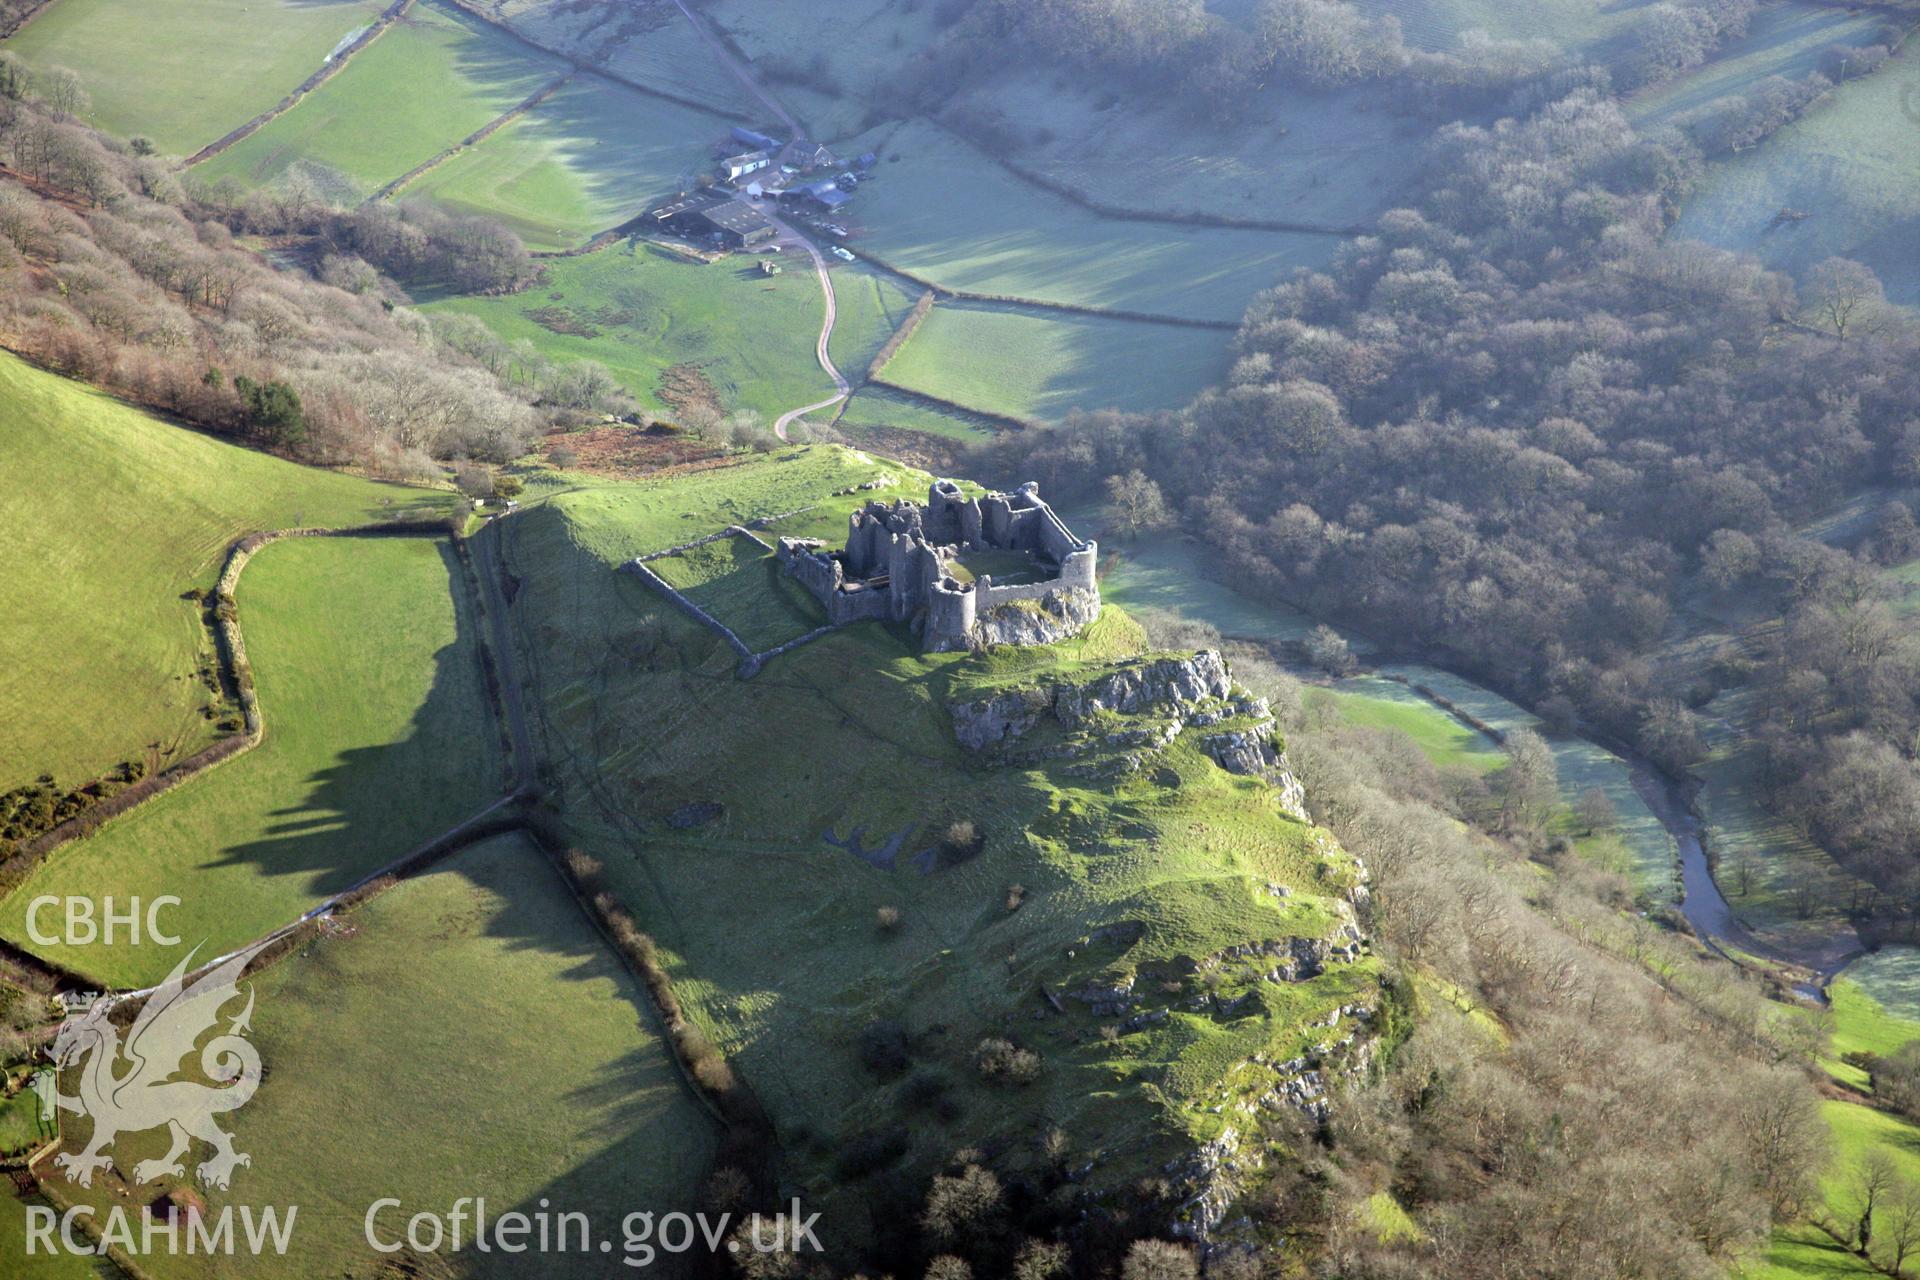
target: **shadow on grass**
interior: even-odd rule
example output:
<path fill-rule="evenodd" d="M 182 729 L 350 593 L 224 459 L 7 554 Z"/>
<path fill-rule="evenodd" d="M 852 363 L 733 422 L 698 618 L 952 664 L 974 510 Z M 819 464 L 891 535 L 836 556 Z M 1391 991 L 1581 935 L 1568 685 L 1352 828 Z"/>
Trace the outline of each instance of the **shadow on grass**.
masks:
<path fill-rule="evenodd" d="M 265 837 L 223 847 L 210 862 L 217 866 L 250 865 L 267 876 L 298 876 L 316 900 L 338 895 L 470 815 L 506 790 L 500 728 L 490 703 L 481 657 L 479 620 L 463 568 L 450 542 L 436 540 L 454 610 L 455 639 L 433 654 L 434 672 L 426 694 L 411 716 L 409 734 L 396 741 L 340 751 L 332 764 L 311 775 L 300 798 L 270 810 Z M 267 736 L 309 733 L 309 726 L 285 724 L 286 711 L 272 705 L 276 676 L 269 670 L 260 695 Z M 338 699 L 352 700 L 360 690 L 389 678 L 385 671 L 339 672 Z M 354 539 L 330 539 L 324 544 L 348 551 Z M 203 785 L 218 787 L 229 780 L 217 773 Z"/>

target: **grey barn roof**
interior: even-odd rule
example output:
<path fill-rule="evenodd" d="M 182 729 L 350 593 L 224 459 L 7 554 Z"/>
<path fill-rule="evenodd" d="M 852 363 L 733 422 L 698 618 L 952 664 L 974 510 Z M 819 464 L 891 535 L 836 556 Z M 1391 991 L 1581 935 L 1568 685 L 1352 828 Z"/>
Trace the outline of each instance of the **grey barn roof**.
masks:
<path fill-rule="evenodd" d="M 716 226 L 739 235 L 748 235 L 764 228 L 771 229 L 771 223 L 757 211 L 739 200 L 730 200 L 700 211 L 702 216 Z"/>

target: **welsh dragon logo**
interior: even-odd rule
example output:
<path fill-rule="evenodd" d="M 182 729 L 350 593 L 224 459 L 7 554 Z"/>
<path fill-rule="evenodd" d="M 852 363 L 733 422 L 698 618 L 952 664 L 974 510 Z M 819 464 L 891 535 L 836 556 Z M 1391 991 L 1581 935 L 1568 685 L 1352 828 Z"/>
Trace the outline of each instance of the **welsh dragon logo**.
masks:
<path fill-rule="evenodd" d="M 55 1092 L 56 1106 L 91 1118 L 93 1133 L 84 1152 L 62 1152 L 53 1159 L 77 1185 L 90 1186 L 94 1171 L 113 1163 L 104 1152 L 122 1134 L 167 1127 L 171 1136 L 170 1148 L 162 1158 L 139 1161 L 132 1171 L 136 1183 L 184 1176 L 183 1158 L 197 1138 L 215 1151 L 197 1167 L 200 1181 L 212 1188 L 227 1189 L 235 1167 L 252 1163 L 215 1120 L 219 1114 L 240 1109 L 254 1094 L 262 1077 L 260 1054 L 242 1034 L 248 1030 L 254 1002 L 250 987 L 245 1008 L 199 1050 L 200 1069 L 213 1084 L 175 1077 L 204 1034 L 219 1022 L 221 1010 L 238 995 L 236 984 L 259 946 L 226 958 L 188 987 L 185 981 L 191 953 L 155 988 L 128 1030 L 125 1044 L 109 1016 L 113 1002 L 101 1001 L 64 1021 L 51 1051 L 56 1070 L 81 1069 L 77 1097 Z"/>

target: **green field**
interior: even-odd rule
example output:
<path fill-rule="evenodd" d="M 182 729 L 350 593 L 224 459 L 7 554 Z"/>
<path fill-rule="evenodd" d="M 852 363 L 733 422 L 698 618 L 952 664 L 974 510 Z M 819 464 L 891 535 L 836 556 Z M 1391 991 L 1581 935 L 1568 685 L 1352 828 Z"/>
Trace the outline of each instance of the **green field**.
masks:
<path fill-rule="evenodd" d="M 553 359 L 596 359 L 649 407 L 667 409 L 658 392 L 660 374 L 673 365 L 695 364 L 712 383 L 724 407 L 751 409 L 767 417 L 829 396 L 834 388 L 814 360 L 814 346 L 824 306 L 814 272 L 797 264 L 774 278 L 759 274 L 752 254 L 701 265 L 647 245 L 619 244 L 589 255 L 547 262 L 542 283 L 509 297 L 451 297 L 427 305 L 426 311 L 451 310 L 476 316 L 509 340 L 525 339 Z"/>
<path fill-rule="evenodd" d="M 258 1095 L 231 1118 L 236 1147 L 252 1157 L 227 1193 L 206 1193 L 211 1214 L 226 1205 L 299 1206 L 295 1244 L 286 1257 L 150 1258 L 142 1262 L 157 1277 L 372 1275 L 379 1260 L 363 1241 L 363 1219 L 375 1199 L 397 1197 L 404 1205 L 377 1220 L 384 1237 L 401 1236 L 413 1211 L 445 1214 L 459 1196 L 486 1196 L 489 1217 L 551 1201 L 552 1212 L 586 1212 L 598 1236 L 619 1237 L 620 1218 L 628 1212 L 689 1210 L 714 1152 L 714 1134 L 656 1034 L 644 991 L 605 946 L 543 856 L 521 836 L 504 836 L 476 846 L 342 918 L 340 927 L 255 977 L 254 1037 L 267 1073 Z M 606 1255 L 545 1253 L 539 1275 L 606 1276 Z M 468 1252 L 461 1254 L 462 1275 L 528 1275 L 527 1258 Z M 123 1136 L 114 1149 L 122 1168 L 163 1148 L 163 1132 Z M 95 1204 L 112 1197 L 96 1185 Z"/>
<path fill-rule="evenodd" d="M 479 667 L 475 618 L 453 550 L 441 539 L 389 537 L 292 540 L 261 549 L 241 577 L 236 599 L 267 731 L 257 748 L 142 805 L 87 839 L 55 851 L 0 907 L 0 934 L 111 986 L 133 986 L 160 980 L 189 947 L 215 955 L 278 927 L 479 809 L 502 789 L 502 754 Z M 183 902 L 166 920 L 182 945 L 38 947 L 26 937 L 25 905 L 41 894 L 99 897 L 110 893 L 121 899 L 176 894 Z"/>
<path fill-rule="evenodd" d="M 1847 1280 L 1850 1276 L 1869 1280 L 1882 1274 L 1814 1225 L 1797 1224 L 1774 1228 L 1768 1252 L 1763 1257 L 1742 1263 L 1732 1272 L 1736 1280 Z"/>
<path fill-rule="evenodd" d="M 995 71 L 961 97 L 959 105 L 1000 119 L 1008 129 L 1010 160 L 1118 208 L 1343 226 L 1365 222 L 1392 202 L 1393 192 L 1416 161 L 1427 130 L 1380 105 L 1371 87 L 1321 94 L 1275 84 L 1240 106 L 1231 125 L 1205 123 L 1182 102 L 1134 93 L 1119 108 L 1105 80 L 1082 86 L 1050 69 Z M 714 0 L 702 10 L 743 48 L 817 137 L 846 138 L 865 130 L 909 60 L 938 34 L 936 13 L 908 0 L 857 0 L 837 7 L 831 40 L 822 40 L 814 11 L 777 0 Z M 876 144 L 865 137 L 841 149 L 853 154 Z"/>
<path fill-rule="evenodd" d="M 3 46 L 37 65 L 64 65 L 80 74 L 93 103 L 87 121 L 118 136 L 146 135 L 166 153 L 190 154 L 273 106 L 317 70 L 339 43 L 373 21 L 384 6 L 374 0 L 199 0 L 156 4 L 149 0 L 57 0 Z"/>
<path fill-rule="evenodd" d="M 0 487 L 0 528 L 8 529 L 7 582 L 15 605 L 0 622 L 0 763 L 0 791 L 49 773 L 68 787 L 98 776 L 125 758 L 160 766 L 192 752 L 211 739 L 211 725 L 199 714 L 211 695 L 194 673 L 212 652 L 197 606 L 179 597 L 191 587 L 212 588 L 227 546 L 244 532 L 299 524 L 343 526 L 385 519 L 412 508 L 446 509 L 446 496 L 307 468 L 167 424 L 102 394 L 0 354 L 0 473 L 34 480 Z"/>
<path fill-rule="evenodd" d="M 1770 265 L 1799 275 L 1830 255 L 1862 261 L 1878 273 L 1894 301 L 1920 304 L 1920 256 L 1913 249 L 1920 227 L 1920 169 L 1912 162 L 1919 129 L 1910 104 L 1920 93 L 1920 44 L 1910 41 L 1902 53 L 1877 74 L 1842 85 L 1831 100 L 1746 153 L 1714 161 L 1673 229 L 1674 234 L 1757 255 Z M 1769 230 L 1776 213 L 1787 207 L 1808 211 L 1809 218 Z"/>
<path fill-rule="evenodd" d="M 1100 580 L 1103 597 L 1127 608 L 1166 610 L 1207 622 L 1229 638 L 1242 638 L 1264 643 L 1302 640 L 1316 625 L 1312 617 L 1282 604 L 1253 601 L 1208 576 L 1209 551 L 1190 538 L 1159 534 L 1129 541 L 1110 537 L 1101 544 Z M 1073 527 L 1087 533 L 1098 528 L 1098 509 L 1064 513 Z M 1356 652 L 1365 652 L 1365 644 L 1355 642 Z"/>
<path fill-rule="evenodd" d="M 351 60 L 347 67 L 285 114 L 193 171 L 208 180 L 232 177 L 253 185 L 271 185 L 297 164 L 341 175 L 345 193 L 367 194 L 448 148 L 517 105 L 564 69 L 562 62 L 536 53 L 486 23 L 431 0 L 420 0 L 397 22 Z"/>
<path fill-rule="evenodd" d="M 845 137 L 866 127 L 867 102 L 885 89 L 911 55 L 931 41 L 937 31 L 935 8 L 908 0 L 842 0 L 833 7 L 825 38 L 820 10 L 777 0 L 711 0 L 701 6 L 702 16 L 723 30 L 752 58 L 763 76 L 771 76 L 774 90 L 808 128 L 812 136 L 828 139 Z M 825 71 L 824 79 L 812 69 L 816 57 Z"/>
<path fill-rule="evenodd" d="M 1840 1081 L 1860 1091 L 1870 1088 L 1866 1072 L 1838 1061 L 1842 1054 L 1859 1051 L 1885 1054 L 1920 1035 L 1920 1023 L 1894 1014 L 1880 1004 L 1874 994 L 1912 998 L 1913 949 L 1894 947 L 1856 962 L 1827 988 L 1831 1001 L 1831 1056 L 1822 1064 Z M 1877 1150 L 1892 1158 L 1902 1177 L 1920 1181 L 1920 1130 L 1900 1117 L 1860 1103 L 1835 1100 L 1821 1104 L 1832 1137 L 1829 1162 L 1822 1182 L 1823 1210 L 1834 1221 L 1851 1226 L 1861 1213 L 1852 1176 L 1864 1157 Z M 1817 1280 L 1881 1274 L 1808 1223 L 1776 1226 L 1768 1254 L 1736 1271 L 1737 1280 Z"/>
<path fill-rule="evenodd" d="M 881 162 L 847 209 L 860 249 L 948 288 L 1159 315 L 1237 321 L 1252 297 L 1297 267 L 1325 265 L 1341 243 L 1336 237 L 1168 226 L 1103 218 L 1013 177 L 980 152 L 930 125 L 915 123 L 891 133 L 880 150 Z M 850 141 L 844 149 L 857 152 L 874 140 Z"/>
<path fill-rule="evenodd" d="M 857 389 L 839 416 L 837 429 L 857 443 L 874 439 L 876 448 L 887 448 L 876 438 L 891 432 L 909 432 L 965 443 L 981 442 L 991 438 L 995 430 L 983 422 L 944 411 L 882 386 L 869 385 Z M 826 421 L 832 414 L 824 412 L 815 417 Z"/>
<path fill-rule="evenodd" d="M 1150 95 L 1132 95 L 1118 107 L 1109 86 L 1098 81 L 1079 87 L 1047 71 L 1015 70 L 995 77 L 973 95 L 978 106 L 1001 113 L 1024 143 L 1012 157 L 1019 165 L 1115 208 L 1334 227 L 1367 224 L 1397 201 L 1400 188 L 1419 163 L 1431 126 L 1381 107 L 1377 90 L 1369 86 L 1320 92 L 1276 83 L 1255 95 L 1231 125 L 1209 127 L 1195 122 L 1195 112 L 1178 100 L 1157 101 Z M 1192 234 L 1193 228 L 1165 224 L 1158 231 L 1170 239 Z M 1329 237 L 1323 248 L 1329 257 L 1340 242 Z"/>
<path fill-rule="evenodd" d="M 1890 1033 L 1900 1041 L 1909 1038 L 1920 1038 L 1920 949 L 1896 944 L 1885 946 L 1852 962 L 1844 971 L 1844 980 L 1875 1003 L 1884 1017 L 1899 1023 Z M 1887 1053 L 1887 1048 L 1873 1048 L 1875 1052 Z"/>
<path fill-rule="evenodd" d="M 0 1258 L 8 1259 L 7 1280 L 124 1280 L 123 1272 L 109 1263 L 61 1251 L 50 1254 L 39 1250 L 28 1256 L 27 1207 L 29 1203 L 45 1207 L 49 1204 L 43 1199 L 23 1200 L 10 1193 L 0 1194 Z"/>
<path fill-rule="evenodd" d="M 1024 420 L 1059 420 L 1075 409 L 1118 409 L 1137 412 L 1180 408 L 1206 387 L 1223 381 L 1229 364 L 1228 334 L 1218 331 L 1073 314 L 1019 310 L 990 305 L 950 302 L 937 305 L 882 373 L 887 381 L 980 410 Z"/>
<path fill-rule="evenodd" d="M 496 0 L 490 6 L 508 25 L 542 47 L 556 50 L 585 64 L 603 66 L 613 75 L 659 92 L 693 101 L 715 111 L 752 115 L 759 113 L 759 105 L 749 100 L 740 84 L 671 4 L 620 6 L 568 3 L 564 0 Z"/>
<path fill-rule="evenodd" d="M 832 274 L 836 298 L 837 320 L 828 351 L 847 378 L 858 386 L 873 359 L 912 309 L 923 290 L 892 275 L 875 270 L 836 266 Z M 806 269 L 799 261 L 789 264 L 792 271 Z"/>
<path fill-rule="evenodd" d="M 944 703 L 1137 651 L 1143 639 L 1122 610 L 1110 608 L 1081 638 L 1051 649 L 922 656 L 906 631 L 871 622 L 836 631 L 741 683 L 731 652 L 638 581 L 610 570 L 623 558 L 768 512 L 818 504 L 768 532 L 839 536 L 848 512 L 875 494 L 854 487 L 889 474 L 880 497 L 917 495 L 928 480 L 850 451 L 815 447 L 653 484 L 607 485 L 558 495 L 502 528 L 511 569 L 525 584 L 515 606 L 522 644 L 538 657 L 535 696 L 564 772 L 573 839 L 602 855 L 621 895 L 670 953 L 681 1001 L 738 1064 L 783 1125 L 817 1135 L 789 1146 L 789 1167 L 804 1194 L 862 1224 L 861 1182 L 835 1172 L 849 1142 L 910 1119 L 908 1165 L 923 1170 L 961 1144 L 1031 1134 L 1039 1116 L 1093 1138 L 1086 1153 L 1112 1179 L 1155 1168 L 1191 1136 L 1215 1134 L 1266 1069 L 1244 1066 L 1253 1052 L 1290 1057 L 1332 1005 L 1368 998 L 1375 978 L 1367 959 L 1299 984 L 1257 982 L 1229 967 L 1224 992 L 1250 1000 L 1234 1018 L 1186 1010 L 1107 1044 L 1084 1010 L 1030 1023 L 1039 984 L 1070 992 L 1093 980 L 1155 975 L 1151 1002 L 1168 1000 L 1160 975 L 1181 956 L 1209 956 L 1242 939 L 1325 934 L 1348 869 L 1343 856 L 1316 851 L 1305 827 L 1280 815 L 1269 787 L 1226 774 L 1184 740 L 1121 780 L 1076 778 L 1063 761 L 1038 769 L 980 768 L 957 745 Z M 944 1079 L 958 1110 L 949 1121 L 911 1115 L 896 1080 L 877 1080 L 858 1064 L 858 1032 L 873 1018 L 902 1019 L 913 1031 L 915 1065 Z M 967 1062 L 973 1046 L 1009 1015 L 1047 1062 L 1039 1082 L 1016 1092 L 981 1084 Z M 942 831 L 959 818 L 976 823 L 985 847 L 955 866 L 938 851 Z M 1086 940 L 1107 925 L 1142 929 L 1132 946 Z M 715 816 L 692 828 L 668 820 L 698 805 Z M 897 932 L 875 928 L 880 906 L 901 912 Z M 1285 899 L 1260 890 L 1266 881 L 1294 886 Z M 628 656 L 612 667 L 597 657 L 612 648 Z"/>
<path fill-rule="evenodd" d="M 1920 1038 L 1920 952 L 1911 946 L 1890 945 L 1851 962 L 1826 988 L 1832 1013 L 1831 1053 L 1823 1065 L 1835 1077 L 1861 1090 L 1870 1087 L 1867 1071 L 1843 1060 L 1850 1053 L 1867 1053 L 1885 1057 L 1909 1042 Z"/>
<path fill-rule="evenodd" d="M 1502 767 L 1507 759 L 1494 740 L 1468 727 L 1407 686 L 1371 675 L 1343 679 L 1333 690 L 1316 690 L 1311 696 L 1324 700 L 1344 721 L 1364 727 L 1390 730 L 1407 735 L 1437 766 L 1487 773 Z"/>
<path fill-rule="evenodd" d="M 1672 838 L 1634 788 L 1631 768 L 1619 757 L 1584 738 L 1551 734 L 1537 717 L 1498 694 L 1439 669 L 1414 664 L 1391 664 L 1380 667 L 1382 673 L 1402 676 L 1415 685 L 1425 687 L 1483 723 L 1502 733 L 1524 727 L 1543 733 L 1554 755 L 1562 798 L 1570 804 L 1593 787 L 1605 794 L 1617 816 L 1616 830 L 1589 850 L 1581 840 L 1583 851 L 1622 871 L 1637 889 L 1657 903 L 1677 902 L 1679 890 L 1676 847 Z"/>
<path fill-rule="evenodd" d="M 566 86 L 471 149 L 462 152 L 401 189 L 399 199 L 428 198 L 443 206 L 502 219 L 534 250 L 566 249 L 627 221 L 656 199 L 680 189 L 682 176 L 706 164 L 705 141 L 726 131 L 720 117 L 640 93 L 598 75 L 580 74 Z"/>

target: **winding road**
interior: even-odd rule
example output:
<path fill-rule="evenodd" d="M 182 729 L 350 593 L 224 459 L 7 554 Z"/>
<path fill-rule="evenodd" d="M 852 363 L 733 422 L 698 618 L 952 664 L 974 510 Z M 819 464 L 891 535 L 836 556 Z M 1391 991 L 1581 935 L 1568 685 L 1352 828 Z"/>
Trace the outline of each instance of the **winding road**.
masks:
<path fill-rule="evenodd" d="M 777 229 L 781 247 L 795 246 L 804 249 L 810 256 L 825 299 L 824 319 L 816 344 L 816 360 L 836 386 L 836 393 L 827 399 L 785 412 L 774 422 L 774 432 L 784 443 L 790 425 L 801 416 L 837 404 L 851 393 L 851 386 L 834 364 L 828 348 L 837 316 L 836 297 L 827 263 L 816 244 L 763 206 L 762 212 Z M 805 133 L 799 122 L 764 86 L 753 73 L 693 10 L 686 0 L 674 2 L 698 35 L 753 99 L 757 101 L 788 130 L 790 138 L 799 138 Z"/>
<path fill-rule="evenodd" d="M 787 429 L 793 421 L 809 413 L 837 404 L 851 393 L 851 386 L 834 364 L 828 348 L 837 316 L 836 295 L 824 257 L 815 245 L 778 218 L 769 218 L 781 230 L 781 244 L 793 243 L 803 248 L 811 257 L 825 300 L 825 312 L 816 344 L 816 358 L 821 368 L 835 382 L 836 394 L 813 404 L 791 410 L 781 415 L 774 424 L 775 434 L 783 441 L 788 440 Z"/>

